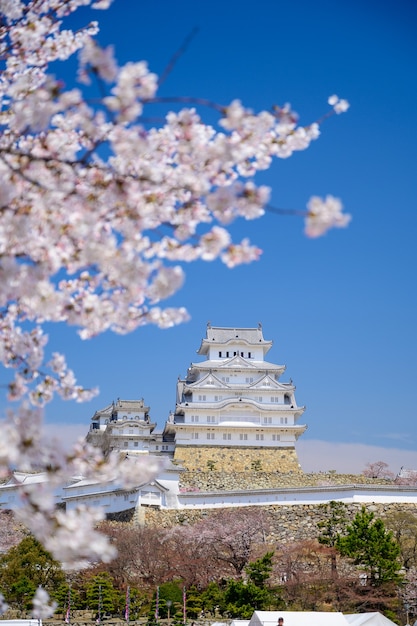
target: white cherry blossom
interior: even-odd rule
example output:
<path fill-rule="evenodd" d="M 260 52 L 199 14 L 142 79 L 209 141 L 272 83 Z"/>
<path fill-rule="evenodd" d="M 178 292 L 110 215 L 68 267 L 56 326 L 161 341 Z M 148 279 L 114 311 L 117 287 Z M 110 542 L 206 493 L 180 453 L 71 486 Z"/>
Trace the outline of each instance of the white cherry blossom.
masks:
<path fill-rule="evenodd" d="M 343 207 L 340 200 L 328 194 L 324 200 L 316 196 L 312 197 L 308 204 L 308 211 L 305 222 L 305 232 L 308 237 L 318 237 L 324 234 L 330 229 L 335 227 L 339 228 L 347 226 L 351 219 L 351 215 L 342 213 Z"/>
<path fill-rule="evenodd" d="M 54 613 L 57 607 L 57 603 L 54 601 L 50 602 L 50 598 L 48 592 L 41 587 L 38 588 L 33 599 L 33 605 L 32 616 L 36 619 L 41 620 L 50 618 Z"/>

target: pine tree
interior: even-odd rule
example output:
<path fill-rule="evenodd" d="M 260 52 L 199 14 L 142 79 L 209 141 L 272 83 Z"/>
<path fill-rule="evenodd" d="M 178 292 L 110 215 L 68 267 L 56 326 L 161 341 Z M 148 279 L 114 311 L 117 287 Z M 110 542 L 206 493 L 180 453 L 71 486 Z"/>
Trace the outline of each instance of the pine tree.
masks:
<path fill-rule="evenodd" d="M 43 547 L 40 542 L 30 535 L 24 538 L 18 545 L 13 547 L 0 558 L 0 589 L 10 605 L 25 611 L 31 609 L 33 594 L 40 585 L 52 596 L 61 584 L 65 582 L 65 576 L 60 565 Z"/>
<path fill-rule="evenodd" d="M 339 536 L 336 542 L 336 546 L 340 553 L 353 559 L 355 563 L 368 573 L 371 585 L 380 585 L 386 582 L 398 582 L 402 579 L 399 573 L 401 566 L 399 559 L 400 548 L 393 536 L 392 532 L 387 530 L 381 519 L 374 519 L 374 514 L 363 507 L 361 512 L 356 515 L 351 525 L 347 526 L 347 535 Z"/>

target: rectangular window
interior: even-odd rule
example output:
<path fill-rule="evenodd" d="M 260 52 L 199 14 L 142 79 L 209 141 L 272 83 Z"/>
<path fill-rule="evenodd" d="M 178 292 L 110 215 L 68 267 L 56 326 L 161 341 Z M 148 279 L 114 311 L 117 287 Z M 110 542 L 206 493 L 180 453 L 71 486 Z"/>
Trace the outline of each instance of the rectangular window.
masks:
<path fill-rule="evenodd" d="M 286 416 L 285 418 L 281 417 L 280 419 L 280 423 L 282 424 L 286 424 L 288 423 L 288 419 Z"/>
<path fill-rule="evenodd" d="M 226 356 L 228 359 L 229 355 L 229 353 L 227 350 L 226 352 Z"/>
<path fill-rule="evenodd" d="M 253 381 L 253 377 L 247 377 L 245 380 L 246 383 L 252 383 Z"/>
<path fill-rule="evenodd" d="M 263 441 L 264 439 L 264 435 L 262 434 L 256 434 L 256 440 L 259 441 L 259 440 Z"/>
<path fill-rule="evenodd" d="M 207 422 L 210 423 L 215 423 L 216 419 L 215 421 L 215 416 L 207 416 Z"/>
<path fill-rule="evenodd" d="M 201 401 L 206 401 L 206 395 L 200 395 L 199 394 L 198 399 L 201 403 Z"/>
<path fill-rule="evenodd" d="M 270 417 L 264 417 L 264 420 L 263 420 L 265 424 L 271 424 L 272 422 L 272 418 Z"/>
<path fill-rule="evenodd" d="M 199 416 L 197 415 L 191 415 L 191 422 L 199 422 Z"/>
<path fill-rule="evenodd" d="M 199 437 L 199 433 L 197 432 L 193 432 L 192 435 L 192 439 L 198 439 Z"/>
<path fill-rule="evenodd" d="M 128 446 L 128 441 L 124 441 L 123 444 L 123 445 L 126 449 Z"/>
<path fill-rule="evenodd" d="M 248 352 L 248 358 L 251 358 L 252 357 L 251 352 Z"/>
<path fill-rule="evenodd" d="M 245 440 L 246 442 L 247 438 L 247 434 L 240 434 L 240 440 Z"/>
<path fill-rule="evenodd" d="M 223 357 L 222 356 L 222 352 L 220 350 L 218 354 L 219 358 Z"/>
<path fill-rule="evenodd" d="M 215 438 L 215 434 L 210 432 L 207 432 L 207 439 L 210 440 L 208 439 L 213 439 Z"/>
<path fill-rule="evenodd" d="M 138 447 L 138 443 L 136 440 L 134 443 L 134 447 Z"/>
<path fill-rule="evenodd" d="M 224 382 L 229 382 L 229 377 L 222 377 L 221 381 L 222 380 Z"/>

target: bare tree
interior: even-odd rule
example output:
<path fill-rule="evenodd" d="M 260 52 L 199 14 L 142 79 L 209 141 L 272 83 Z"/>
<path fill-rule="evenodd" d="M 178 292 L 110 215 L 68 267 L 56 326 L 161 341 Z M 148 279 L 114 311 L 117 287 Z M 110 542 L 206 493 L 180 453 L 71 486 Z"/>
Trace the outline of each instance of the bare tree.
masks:
<path fill-rule="evenodd" d="M 403 567 L 408 570 L 413 567 L 417 567 L 417 516 L 411 512 L 403 511 L 397 511 L 391 513 L 385 518 L 385 522 L 388 529 L 392 531 L 395 539 L 400 547 L 400 557 Z"/>
<path fill-rule="evenodd" d="M 265 541 L 265 535 L 267 531 L 267 522 L 263 510 L 256 508 L 248 508 L 244 509 L 224 509 L 210 516 L 198 525 L 203 539 L 208 543 L 213 559 L 217 561 L 231 566 L 234 576 L 240 578 L 251 557 L 255 554 L 257 546 Z"/>

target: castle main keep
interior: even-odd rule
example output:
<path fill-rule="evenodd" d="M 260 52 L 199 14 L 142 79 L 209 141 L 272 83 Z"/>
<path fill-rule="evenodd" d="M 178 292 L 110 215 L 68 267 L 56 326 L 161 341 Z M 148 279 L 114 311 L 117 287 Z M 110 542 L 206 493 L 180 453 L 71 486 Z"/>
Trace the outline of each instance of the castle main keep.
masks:
<path fill-rule="evenodd" d="M 168 456 L 190 472 L 212 472 L 237 473 L 255 471 L 289 474 L 301 472 L 295 448 L 296 439 L 306 430 L 306 426 L 298 423 L 306 408 L 297 404 L 293 382 L 280 382 L 286 367 L 265 360 L 273 342 L 264 338 L 261 324 L 254 328 L 233 328 L 208 326 L 197 353 L 205 359 L 191 363 L 184 378 L 177 381 L 175 410 L 169 416 L 162 431 L 158 433 L 149 416 L 149 409 L 142 400 L 135 401 L 119 400 L 94 414 L 87 439 L 95 445 L 126 452 L 130 455 L 148 453 Z"/>

